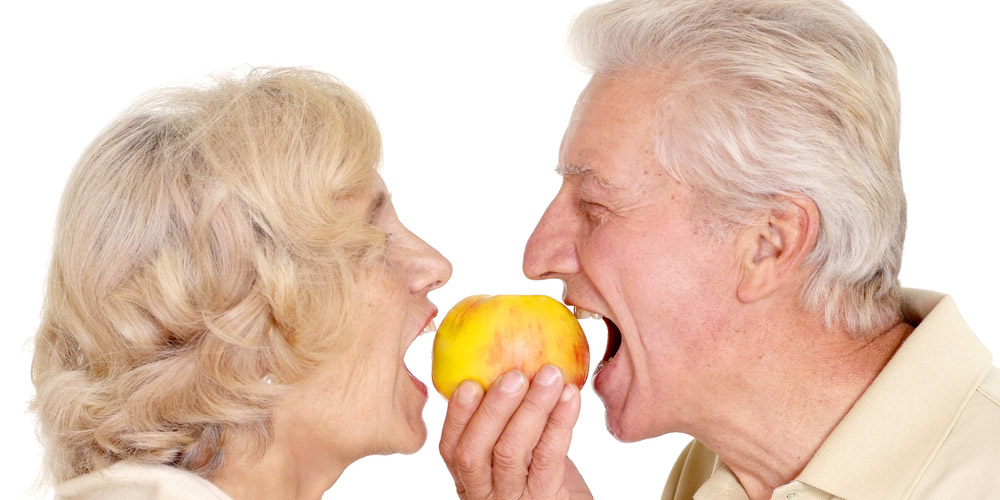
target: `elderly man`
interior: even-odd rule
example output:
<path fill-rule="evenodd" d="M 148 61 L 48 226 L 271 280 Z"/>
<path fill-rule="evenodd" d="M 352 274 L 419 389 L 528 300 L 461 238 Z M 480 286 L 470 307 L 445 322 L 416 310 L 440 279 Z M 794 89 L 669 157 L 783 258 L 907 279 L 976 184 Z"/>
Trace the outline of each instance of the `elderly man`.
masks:
<path fill-rule="evenodd" d="M 610 339 L 593 384 L 605 404 L 609 431 L 622 441 L 632 441 L 682 431 L 696 438 L 675 463 L 663 499 L 888 499 L 999 498 L 1000 483 L 1000 372 L 991 366 L 991 356 L 964 323 L 950 297 L 900 288 L 897 278 L 905 229 L 905 204 L 898 161 L 899 103 L 894 64 L 888 49 L 866 23 L 838 0 L 623 0 L 590 8 L 574 23 L 575 51 L 595 74 L 578 101 L 560 149 L 559 168 L 564 182 L 527 244 L 523 267 L 529 278 L 564 280 L 566 304 L 606 319 Z M 558 371 L 548 366 L 529 384 L 523 373 L 509 372 L 485 394 L 477 384 L 465 382 L 451 400 L 440 447 L 462 498 L 589 498 L 590 492 L 566 455 L 580 400 L 575 388 L 564 384 Z"/>

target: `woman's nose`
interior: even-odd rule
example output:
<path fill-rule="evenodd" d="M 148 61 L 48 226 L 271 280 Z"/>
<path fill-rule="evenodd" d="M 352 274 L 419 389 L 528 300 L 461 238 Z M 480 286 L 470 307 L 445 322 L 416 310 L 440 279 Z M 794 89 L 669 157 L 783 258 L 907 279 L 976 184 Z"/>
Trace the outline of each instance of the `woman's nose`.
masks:
<path fill-rule="evenodd" d="M 530 279 L 538 280 L 558 277 L 579 272 L 580 266 L 576 249 L 576 238 L 579 227 L 579 214 L 576 214 L 564 193 L 560 192 L 547 208 L 527 242 L 525 249 L 523 263 L 523 272 Z"/>
<path fill-rule="evenodd" d="M 418 242 L 413 263 L 408 274 L 411 292 L 416 293 L 427 293 L 442 286 L 450 279 L 452 272 L 452 264 L 441 253 L 418 237 L 414 236 Z"/>

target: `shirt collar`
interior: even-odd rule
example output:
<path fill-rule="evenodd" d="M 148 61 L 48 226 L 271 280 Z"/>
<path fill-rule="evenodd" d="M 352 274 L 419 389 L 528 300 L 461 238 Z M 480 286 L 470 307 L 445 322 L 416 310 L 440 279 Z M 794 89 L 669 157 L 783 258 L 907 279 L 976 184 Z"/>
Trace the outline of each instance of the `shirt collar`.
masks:
<path fill-rule="evenodd" d="M 717 499 L 736 500 L 750 500 L 738 479 L 728 466 L 716 457 L 712 474 L 709 478 L 696 492 L 692 500 L 713 500 Z"/>
<path fill-rule="evenodd" d="M 882 500 L 904 498 L 912 491 L 921 474 L 950 430 L 959 414 L 990 368 L 992 357 L 960 316 L 953 300 L 947 296 L 926 291 L 906 290 L 904 294 L 904 319 L 911 324 L 919 323 L 874 381 L 825 441 L 800 475 L 797 480 L 843 498 L 854 500 Z"/>

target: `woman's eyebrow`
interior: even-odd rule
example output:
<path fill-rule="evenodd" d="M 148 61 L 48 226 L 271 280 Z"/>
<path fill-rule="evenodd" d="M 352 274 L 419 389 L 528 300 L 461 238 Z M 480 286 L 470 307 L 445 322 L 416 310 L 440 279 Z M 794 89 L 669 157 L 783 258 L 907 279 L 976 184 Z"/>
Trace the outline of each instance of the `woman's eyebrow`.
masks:
<path fill-rule="evenodd" d="M 367 213 L 370 215 L 370 221 L 374 221 L 379 213 L 387 203 L 390 197 L 391 196 L 387 193 L 383 191 L 377 193 L 369 206 Z"/>

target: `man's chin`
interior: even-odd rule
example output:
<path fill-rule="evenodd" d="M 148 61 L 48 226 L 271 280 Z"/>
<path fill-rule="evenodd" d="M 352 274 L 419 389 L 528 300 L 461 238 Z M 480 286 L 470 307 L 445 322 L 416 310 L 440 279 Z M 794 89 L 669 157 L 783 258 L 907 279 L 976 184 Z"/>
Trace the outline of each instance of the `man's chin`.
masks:
<path fill-rule="evenodd" d="M 620 409 L 614 410 L 610 408 L 606 407 L 606 427 L 609 433 L 617 440 L 625 443 L 636 442 L 650 437 L 641 432 L 641 426 L 635 425 L 636 423 L 627 418 Z"/>

